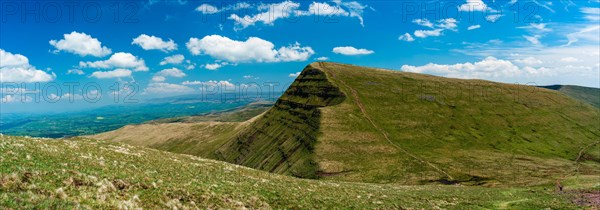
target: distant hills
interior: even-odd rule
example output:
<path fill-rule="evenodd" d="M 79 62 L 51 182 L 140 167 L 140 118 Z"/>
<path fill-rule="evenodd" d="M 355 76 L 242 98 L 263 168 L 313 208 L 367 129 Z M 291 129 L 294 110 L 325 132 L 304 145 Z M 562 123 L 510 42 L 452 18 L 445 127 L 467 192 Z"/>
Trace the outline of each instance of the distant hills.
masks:
<path fill-rule="evenodd" d="M 584 101 L 598 108 L 600 108 L 600 89 L 596 88 L 586 87 L 567 85 L 554 85 L 550 86 L 540 86 L 543 88 L 554 90 L 561 92 L 569 96 L 579 100 Z"/>
<path fill-rule="evenodd" d="M 268 111 L 245 122 L 208 122 L 164 123 L 127 126 L 122 129 L 93 136 L 98 139 L 110 140 L 225 161 L 271 172 L 307 178 L 359 182 L 383 183 L 424 184 L 432 183 L 495 186 L 536 185 L 542 183 L 553 183 L 557 179 L 575 174 L 600 174 L 600 138 L 600 109 L 579 100 L 587 99 L 594 100 L 587 88 L 584 95 L 575 88 L 553 90 L 528 86 L 498 83 L 480 80 L 463 80 L 324 62 L 317 62 L 306 67 L 290 87 Z"/>

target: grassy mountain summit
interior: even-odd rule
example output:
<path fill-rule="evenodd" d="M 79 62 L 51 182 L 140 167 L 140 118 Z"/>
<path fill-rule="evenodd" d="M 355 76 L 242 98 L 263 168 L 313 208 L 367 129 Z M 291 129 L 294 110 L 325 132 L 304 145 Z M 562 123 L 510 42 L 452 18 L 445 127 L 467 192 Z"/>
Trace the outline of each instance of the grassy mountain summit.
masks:
<path fill-rule="evenodd" d="M 558 179 L 576 174 L 594 174 L 600 172 L 600 138 L 600 110 L 556 91 L 536 87 L 498 83 L 480 80 L 463 80 L 325 62 L 317 62 L 306 67 L 295 81 L 269 111 L 246 122 L 232 124 L 222 123 L 199 123 L 187 128 L 185 137 L 171 137 L 145 143 L 145 136 L 132 135 L 123 139 L 124 130 L 98 135 L 97 138 L 124 142 L 133 141 L 140 145 L 221 160 L 267 171 L 303 177 L 358 182 L 420 184 L 431 183 L 460 183 L 468 185 L 534 185 L 542 183 L 553 183 Z M 203 131 L 209 125 L 220 127 L 222 132 Z M 144 130 L 157 129 L 153 127 Z"/>

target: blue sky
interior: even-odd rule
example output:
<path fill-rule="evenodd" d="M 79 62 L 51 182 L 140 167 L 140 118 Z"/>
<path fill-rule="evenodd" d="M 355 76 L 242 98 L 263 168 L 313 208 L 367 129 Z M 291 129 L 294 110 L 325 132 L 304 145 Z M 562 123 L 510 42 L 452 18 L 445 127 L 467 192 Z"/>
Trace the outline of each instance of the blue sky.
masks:
<path fill-rule="evenodd" d="M 466 0 L 444 1 L 255 1 L 220 1 L 147 0 L 126 2 L 88 1 L 3 1 L 0 5 L 0 32 L 2 99 L 2 112 L 59 109 L 68 109 L 72 106 L 87 107 L 115 103 L 113 91 L 120 90 L 120 98 L 130 90 L 123 87 L 136 86 L 135 99 L 198 93 L 209 86 L 232 89 L 254 85 L 268 90 L 267 83 L 274 83 L 277 89 L 285 89 L 303 67 L 314 61 L 323 60 L 458 78 L 475 78 L 510 83 L 546 85 L 555 84 L 567 84 L 598 87 L 600 78 L 600 13 L 598 0 L 570 1 L 513 0 L 509 1 Z M 89 98 L 96 99 L 96 87 L 100 87 L 102 99 L 91 104 Z M 79 84 L 71 94 L 66 84 Z M 37 92 L 41 98 L 36 103 Z"/>

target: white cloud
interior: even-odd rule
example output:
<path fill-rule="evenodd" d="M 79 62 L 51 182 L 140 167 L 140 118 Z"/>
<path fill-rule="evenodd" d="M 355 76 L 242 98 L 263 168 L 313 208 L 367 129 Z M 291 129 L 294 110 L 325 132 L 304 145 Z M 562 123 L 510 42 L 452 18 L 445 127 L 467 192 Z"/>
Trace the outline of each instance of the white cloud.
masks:
<path fill-rule="evenodd" d="M 127 77 L 131 77 L 132 73 L 133 72 L 127 69 L 114 69 L 116 70 L 108 71 L 99 71 L 93 72 L 91 76 L 89 77 L 94 77 L 99 79 L 118 78 Z"/>
<path fill-rule="evenodd" d="M 67 74 L 71 74 L 82 75 L 85 73 L 81 70 L 79 69 L 69 69 L 67 72 Z"/>
<path fill-rule="evenodd" d="M 185 77 L 186 75 L 184 72 L 176 68 L 168 68 L 170 69 L 165 69 L 160 71 L 155 74 L 156 76 L 169 77 L 174 77 L 178 78 Z"/>
<path fill-rule="evenodd" d="M 153 76 L 152 79 L 153 82 L 164 82 L 166 79 L 166 77 L 162 76 Z"/>
<path fill-rule="evenodd" d="M 500 18 L 504 16 L 505 15 L 499 14 L 490 14 L 492 15 L 488 15 L 485 17 L 488 22 L 492 22 L 493 23 L 497 22 Z"/>
<path fill-rule="evenodd" d="M 143 34 L 132 40 L 132 44 L 138 45 L 141 47 L 145 50 L 160 50 L 164 52 L 168 52 L 170 51 L 177 50 L 177 45 L 171 38 L 167 41 L 155 36 L 149 36 L 145 34 Z"/>
<path fill-rule="evenodd" d="M 290 74 L 289 73 L 289 77 L 294 77 L 294 78 L 299 76 L 301 73 L 302 72 L 298 72 Z"/>
<path fill-rule="evenodd" d="M 180 64 L 184 61 L 185 57 L 183 55 L 179 54 L 175 55 L 174 55 L 166 57 L 160 62 L 160 65 L 175 64 Z"/>
<path fill-rule="evenodd" d="M 532 56 L 522 59 L 518 59 L 514 60 L 517 64 L 518 63 L 530 66 L 537 66 L 543 64 L 543 61 L 540 60 L 534 57 L 530 57 Z"/>
<path fill-rule="evenodd" d="M 156 94 L 160 94 L 181 93 L 187 93 L 192 92 L 195 90 L 194 89 L 187 86 L 177 84 L 173 84 L 169 83 L 160 82 L 158 83 L 150 83 L 145 90 L 145 93 Z"/>
<path fill-rule="evenodd" d="M 466 29 L 470 30 L 473 30 L 481 28 L 481 25 L 471 25 L 473 26 L 470 26 Z"/>
<path fill-rule="evenodd" d="M 374 51 L 366 49 L 358 49 L 354 47 L 350 46 L 346 46 L 342 47 L 337 47 L 333 48 L 332 52 L 339 54 L 346 55 L 366 55 L 373 54 L 374 52 Z"/>
<path fill-rule="evenodd" d="M 201 12 L 203 14 L 214 14 L 220 12 L 218 8 L 210 4 L 208 4 L 204 3 L 196 8 L 196 11 Z"/>
<path fill-rule="evenodd" d="M 416 40 L 410 35 L 412 34 L 406 33 L 404 35 L 400 35 L 398 39 L 403 41 L 412 42 Z"/>
<path fill-rule="evenodd" d="M 459 8 L 460 11 L 483 11 L 487 10 L 487 5 L 481 0 L 466 0 L 466 3 L 461 5 Z"/>
<path fill-rule="evenodd" d="M 329 60 L 329 57 L 319 57 L 314 60 L 323 61 Z"/>
<path fill-rule="evenodd" d="M 534 76 L 542 74 L 547 74 L 548 70 L 544 68 L 533 68 L 528 66 L 521 68 L 515 65 L 510 61 L 498 59 L 494 57 L 488 57 L 483 60 L 478 62 L 472 63 L 469 62 L 450 65 L 443 65 L 431 63 L 423 66 L 415 66 L 405 65 L 401 67 L 401 70 L 406 72 L 425 73 L 449 77 L 471 79 L 475 78 L 482 79 L 492 79 L 496 80 L 499 79 L 514 78 L 522 76 Z"/>
<path fill-rule="evenodd" d="M 458 24 L 457 20 L 453 18 L 449 18 L 438 20 L 435 24 L 427 19 L 416 19 L 412 22 L 422 26 L 431 28 L 431 30 L 415 30 L 413 34 L 415 37 L 422 38 L 431 37 L 429 36 L 437 37 L 443 35 L 442 32 L 446 30 L 457 31 Z M 399 37 L 399 40 L 410 42 L 414 41 L 415 39 L 411 34 L 405 33 Z"/>
<path fill-rule="evenodd" d="M 215 64 L 208 64 L 204 65 L 204 69 L 205 68 L 209 70 L 216 70 L 222 67 L 222 65 L 218 63 L 213 63 Z"/>
<path fill-rule="evenodd" d="M 585 14 L 584 18 L 590 21 L 596 21 L 597 24 L 597 21 L 600 21 L 600 8 L 584 7 L 580 9 L 581 12 Z"/>
<path fill-rule="evenodd" d="M 565 58 L 561 58 L 560 61 L 567 63 L 574 63 L 582 61 L 574 57 L 563 57 Z"/>
<path fill-rule="evenodd" d="M 145 64 L 144 60 L 133 55 L 129 53 L 119 52 L 112 55 L 108 60 L 91 62 L 80 62 L 78 66 L 85 68 L 99 68 L 103 69 L 116 68 L 131 69 L 135 71 L 148 71 L 148 67 Z"/>
<path fill-rule="evenodd" d="M 305 61 L 314 54 L 314 52 L 311 47 L 301 47 L 299 43 L 296 43 L 287 47 L 281 47 L 277 50 L 274 49 L 275 45 L 269 41 L 261 39 L 257 37 L 251 37 L 244 41 L 233 40 L 219 35 L 210 35 L 200 39 L 192 37 L 186 45 L 190 52 L 194 55 L 198 55 L 203 54 L 208 55 L 216 59 L 228 61 L 234 63 L 257 62 L 278 62 L 301 61 Z"/>
<path fill-rule="evenodd" d="M 255 25 L 255 23 L 260 22 L 266 25 L 273 25 L 274 21 L 284 18 L 301 15 L 302 11 L 298 10 L 301 4 L 287 0 L 279 3 L 265 4 L 261 3 L 258 7 L 259 12 L 257 14 L 245 15 L 241 17 L 236 14 L 231 14 L 228 19 L 233 20 L 235 24 L 237 30 L 244 29 L 250 26 Z"/>
<path fill-rule="evenodd" d="M 433 23 L 428 20 L 429 19 L 424 18 L 422 19 L 414 19 L 412 22 L 421 26 L 430 27 L 428 28 L 433 28 Z"/>
<path fill-rule="evenodd" d="M 44 71 L 36 69 L 37 68 L 29 64 L 29 59 L 21 54 L 13 54 L 4 50 L 5 49 L 0 49 L 0 82 L 47 82 L 52 80 L 56 78 L 56 75 L 54 73 L 50 74 Z"/>
<path fill-rule="evenodd" d="M 210 80 L 208 81 L 203 82 L 201 81 L 185 81 L 181 84 L 184 85 L 190 85 L 207 86 L 212 86 L 210 87 L 218 86 L 220 87 L 231 88 L 236 86 L 232 83 L 228 81 L 220 80 L 222 81 Z"/>
<path fill-rule="evenodd" d="M 568 40 L 568 43 L 564 46 L 569 46 L 581 40 L 590 41 L 596 43 L 600 42 L 600 35 L 599 37 L 600 30 L 600 26 L 596 24 L 590 24 L 575 32 L 570 33 L 566 35 Z"/>
<path fill-rule="evenodd" d="M 436 29 L 434 30 L 416 30 L 414 33 L 415 36 L 421 38 L 425 38 L 431 36 L 436 37 L 441 36 L 443 30 L 441 29 Z"/>
<path fill-rule="evenodd" d="M 224 7 L 220 9 L 213 5 L 204 3 L 197 7 L 195 10 L 203 14 L 215 14 L 220 12 L 229 11 L 233 11 L 243 9 L 250 8 L 253 6 L 248 3 L 244 2 L 237 2 L 239 3 L 232 4 Z"/>
<path fill-rule="evenodd" d="M 448 18 L 446 19 L 442 19 L 437 22 L 439 23 L 435 25 L 437 26 L 435 27 L 448 30 L 452 30 L 454 31 L 456 30 L 458 21 L 456 19 L 452 18 Z"/>
<path fill-rule="evenodd" d="M 533 44 L 535 45 L 539 45 L 542 43 L 539 40 L 540 36 L 538 35 L 530 36 L 524 35 L 523 37 L 528 41 Z"/>
<path fill-rule="evenodd" d="M 111 49 L 101 45 L 103 44 L 99 40 L 88 35 L 84 33 L 74 31 L 69 34 L 64 34 L 64 39 L 58 40 L 50 40 L 49 43 L 57 49 L 53 52 L 57 52 L 64 51 L 68 52 L 83 56 L 92 55 L 90 56 L 102 57 L 108 55 L 112 53 Z"/>
<path fill-rule="evenodd" d="M 13 103 L 15 102 L 28 103 L 33 101 L 33 98 L 29 96 L 15 95 L 5 95 L 0 99 L 0 103 Z"/>
<path fill-rule="evenodd" d="M 256 13 L 252 14 L 246 14 L 242 16 L 234 13 L 229 16 L 228 19 L 233 20 L 235 25 L 235 30 L 241 30 L 260 22 L 266 25 L 273 25 L 278 19 L 295 18 L 306 16 L 326 16 L 331 18 L 335 16 L 342 17 L 350 17 L 357 18 L 362 26 L 364 26 L 363 12 L 369 6 L 367 6 L 355 1 L 343 2 L 340 0 L 334 0 L 330 3 L 312 2 L 308 7 L 307 11 L 299 9 L 301 5 L 299 3 L 288 0 L 282 2 L 267 4 L 261 3 L 256 6 Z M 230 8 L 223 8 L 219 11 L 223 11 Z"/>

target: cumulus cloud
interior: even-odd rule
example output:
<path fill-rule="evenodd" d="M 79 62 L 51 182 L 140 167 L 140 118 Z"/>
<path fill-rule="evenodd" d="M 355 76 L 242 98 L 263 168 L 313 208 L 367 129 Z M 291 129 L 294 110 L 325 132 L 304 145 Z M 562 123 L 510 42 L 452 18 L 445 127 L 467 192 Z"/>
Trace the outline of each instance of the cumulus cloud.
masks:
<path fill-rule="evenodd" d="M 373 54 L 374 52 L 374 51 L 366 49 L 358 49 L 354 47 L 350 46 L 346 46 L 342 47 L 337 47 L 333 48 L 332 52 L 339 54 L 346 55 L 366 55 Z"/>
<path fill-rule="evenodd" d="M 451 30 L 455 31 L 456 30 L 458 21 L 456 19 L 452 18 L 445 18 L 447 19 L 442 19 L 438 21 L 438 24 L 436 24 L 436 27 L 442 29 Z"/>
<path fill-rule="evenodd" d="M 412 37 L 412 35 L 408 33 L 404 33 L 406 34 L 400 35 L 398 39 L 403 41 L 412 42 L 416 40 Z"/>
<path fill-rule="evenodd" d="M 473 30 L 481 28 L 481 25 L 471 25 L 473 26 L 470 26 L 466 29 L 469 30 Z"/>
<path fill-rule="evenodd" d="M 29 96 L 21 95 L 5 95 L 0 99 L 0 103 L 16 103 L 14 102 L 28 103 L 33 101 L 33 98 Z"/>
<path fill-rule="evenodd" d="M 571 63 L 580 62 L 580 60 L 574 57 L 563 57 L 565 58 L 561 58 L 560 61 L 567 63 Z"/>
<path fill-rule="evenodd" d="M 494 57 L 488 57 L 480 61 L 473 63 L 468 62 L 466 63 L 461 63 L 450 65 L 445 65 L 430 63 L 423 66 L 415 66 L 405 65 L 401 67 L 401 70 L 406 72 L 425 73 L 449 77 L 457 78 L 474 79 L 472 78 L 485 79 L 512 78 L 522 76 L 532 76 L 546 74 L 548 73 L 548 69 L 544 68 L 535 68 L 528 66 L 520 67 L 507 60 L 498 59 Z"/>
<path fill-rule="evenodd" d="M 166 77 L 162 76 L 153 76 L 152 79 L 153 82 L 164 82 L 166 79 Z"/>
<path fill-rule="evenodd" d="M 55 79 L 56 77 L 55 73 L 49 74 L 44 71 L 36 69 L 37 68 L 29 64 L 29 59 L 21 54 L 15 54 L 8 52 L 3 49 L 0 49 L 0 82 L 47 82 Z"/>
<path fill-rule="evenodd" d="M 319 57 L 314 60 L 323 61 L 329 60 L 329 57 Z"/>
<path fill-rule="evenodd" d="M 534 57 L 530 57 L 532 56 L 522 59 L 518 59 L 514 60 L 517 64 L 518 63 L 531 66 L 535 66 L 543 64 L 543 61 L 540 60 Z"/>
<path fill-rule="evenodd" d="M 461 5 L 459 8 L 460 11 L 483 11 L 487 10 L 487 5 L 481 0 L 466 0 L 466 3 Z"/>
<path fill-rule="evenodd" d="M 215 64 L 208 64 L 204 65 L 204 69 L 205 68 L 209 70 L 216 70 L 222 67 L 224 65 L 222 65 L 218 63 L 213 63 Z"/>
<path fill-rule="evenodd" d="M 175 55 L 174 55 L 166 57 L 160 62 L 160 65 L 175 64 L 180 64 L 184 61 L 185 57 L 183 55 L 179 54 Z"/>
<path fill-rule="evenodd" d="M 433 24 L 431 21 L 425 18 L 421 19 L 414 19 L 412 22 L 418 25 L 426 27 L 433 28 L 434 25 Z"/>
<path fill-rule="evenodd" d="M 294 78 L 298 77 L 301 73 L 302 72 L 295 72 L 297 73 L 293 73 L 289 74 L 289 77 L 293 77 Z"/>
<path fill-rule="evenodd" d="M 83 68 L 98 68 L 105 69 L 114 68 L 131 69 L 134 71 L 147 71 L 149 70 L 146 65 L 144 60 L 133 55 L 129 53 L 119 52 L 112 55 L 108 60 L 91 62 L 79 62 L 79 66 Z"/>
<path fill-rule="evenodd" d="M 167 41 L 155 36 L 149 36 L 145 34 L 143 34 L 135 38 L 134 38 L 131 44 L 137 45 L 141 47 L 145 50 L 159 50 L 165 52 L 174 51 L 172 50 L 177 50 L 177 45 L 171 38 Z"/>
<path fill-rule="evenodd" d="M 50 40 L 49 43 L 57 49 L 53 51 L 56 52 L 64 51 L 83 56 L 89 55 L 97 57 L 102 57 L 108 55 L 112 53 L 111 49 L 101 45 L 103 44 L 99 40 L 88 35 L 84 33 L 74 31 L 69 34 L 64 34 L 63 36 L 64 38 L 60 40 Z"/>
<path fill-rule="evenodd" d="M 432 36 L 435 37 L 441 36 L 443 30 L 441 29 L 436 29 L 434 30 L 416 30 L 414 33 L 415 36 L 420 38 L 424 38 Z"/>
<path fill-rule="evenodd" d="M 155 74 L 156 76 L 169 77 L 174 77 L 178 78 L 185 77 L 186 75 L 184 72 L 176 68 L 168 68 L 170 69 L 165 69 L 160 71 Z"/>
<path fill-rule="evenodd" d="M 108 71 L 99 71 L 93 72 L 91 76 L 90 77 L 98 78 L 99 79 L 118 78 L 127 77 L 131 77 L 132 73 L 133 72 L 127 69 L 114 69 L 116 70 Z"/>
<path fill-rule="evenodd" d="M 192 37 L 186 45 L 190 52 L 194 55 L 199 55 L 201 54 L 208 55 L 216 59 L 228 61 L 234 63 L 257 62 L 278 62 L 301 61 L 305 61 L 312 56 L 314 52 L 311 47 L 301 47 L 299 43 L 294 44 L 286 47 L 281 47 L 276 50 L 274 44 L 266 40 L 261 39 L 257 37 L 251 37 L 244 41 L 233 40 L 227 37 L 216 35 L 210 35 L 200 39 Z"/>
<path fill-rule="evenodd" d="M 209 4 L 203 3 L 205 4 L 202 4 L 196 8 L 196 11 L 201 12 L 203 14 L 214 14 L 219 12 L 219 9 L 217 7 L 210 4 Z"/>

